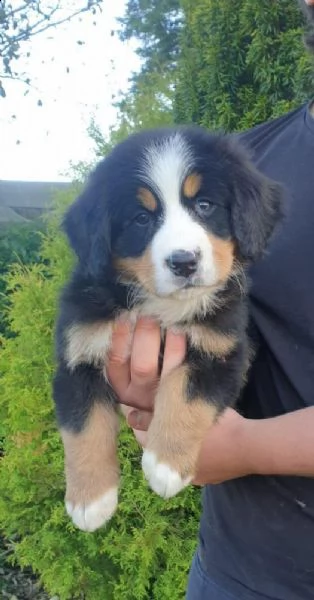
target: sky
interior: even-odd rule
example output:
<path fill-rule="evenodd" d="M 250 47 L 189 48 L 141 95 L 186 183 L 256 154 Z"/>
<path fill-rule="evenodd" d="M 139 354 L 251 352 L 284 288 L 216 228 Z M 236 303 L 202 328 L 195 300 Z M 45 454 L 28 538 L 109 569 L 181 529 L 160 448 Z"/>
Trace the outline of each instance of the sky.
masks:
<path fill-rule="evenodd" d="M 117 28 L 116 18 L 123 15 L 125 8 L 125 0 L 103 0 L 103 10 L 94 17 L 84 12 L 81 23 L 77 20 L 34 37 L 32 41 L 23 45 L 24 56 L 15 63 L 20 72 L 24 70 L 31 79 L 32 87 L 28 95 L 23 96 L 27 88 L 20 82 L 5 80 L 6 98 L 0 98 L 0 179 L 39 181 L 65 181 L 71 179 L 70 163 L 89 162 L 93 159 L 93 145 L 86 130 L 93 116 L 105 135 L 116 120 L 117 114 L 112 104 L 112 96 L 128 88 L 128 79 L 131 73 L 139 67 L 139 60 L 134 51 L 134 44 L 129 42 L 123 43 L 110 33 Z M 78 45 L 76 40 L 85 40 L 85 45 Z M 31 57 L 26 60 L 26 53 L 30 49 Z M 43 101 L 40 108 L 37 104 L 38 100 Z"/>

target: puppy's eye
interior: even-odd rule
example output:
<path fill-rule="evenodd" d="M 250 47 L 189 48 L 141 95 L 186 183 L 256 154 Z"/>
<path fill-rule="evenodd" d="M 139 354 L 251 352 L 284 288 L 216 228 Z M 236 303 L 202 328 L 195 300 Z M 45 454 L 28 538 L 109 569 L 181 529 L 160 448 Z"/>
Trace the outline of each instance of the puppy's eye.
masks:
<path fill-rule="evenodd" d="M 198 199 L 197 199 L 195 204 L 195 208 L 198 214 L 205 217 L 210 216 L 214 211 L 216 207 L 215 204 L 214 204 L 207 199 L 205 198 L 200 198 Z"/>
<path fill-rule="evenodd" d="M 140 213 L 135 217 L 135 223 L 140 226 L 144 226 L 148 224 L 150 220 L 150 217 L 148 213 L 144 212 Z"/>

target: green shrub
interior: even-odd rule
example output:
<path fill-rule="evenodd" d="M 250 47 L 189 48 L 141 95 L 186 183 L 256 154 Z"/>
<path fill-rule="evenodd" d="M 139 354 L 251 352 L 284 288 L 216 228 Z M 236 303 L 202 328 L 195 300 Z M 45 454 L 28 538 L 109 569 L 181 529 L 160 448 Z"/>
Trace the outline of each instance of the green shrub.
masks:
<path fill-rule="evenodd" d="M 43 230 L 43 221 L 38 221 L 28 223 L 7 225 L 0 228 L 0 334 L 9 335 L 9 330 L 6 325 L 6 313 L 9 302 L 9 294 L 7 293 L 6 278 L 7 273 L 10 271 L 12 264 L 18 262 L 25 265 L 36 263 L 39 259 L 39 250 L 41 242 L 41 233 Z"/>
<path fill-rule="evenodd" d="M 15 558 L 21 566 L 31 566 L 51 594 L 58 594 L 61 599 L 82 597 L 92 600 L 162 600 L 181 600 L 184 596 L 187 572 L 196 542 L 200 502 L 199 491 L 190 489 L 171 501 L 162 501 L 148 489 L 139 467 L 140 453 L 136 442 L 126 427 L 122 427 L 120 438 L 120 453 L 122 472 L 120 503 L 117 514 L 108 527 L 93 534 L 87 534 L 76 530 L 65 514 L 63 502 L 64 486 L 62 445 L 56 427 L 51 394 L 51 383 L 54 367 L 53 330 L 58 292 L 70 269 L 72 259 L 66 243 L 58 229 L 59 218 L 57 214 L 50 220 L 41 251 L 41 262 L 30 267 L 18 265 L 8 281 L 12 303 L 9 313 L 10 326 L 14 336 L 4 341 L 0 357 L 0 417 L 6 430 L 5 451 L 0 470 L 0 524 L 6 536 L 19 536 L 15 546 Z"/>
<path fill-rule="evenodd" d="M 180 51 L 174 107 L 174 116 L 177 123 L 197 123 L 209 128 L 230 131 L 245 129 L 271 118 L 280 116 L 311 98 L 313 89 L 313 62 L 303 45 L 304 20 L 296 2 L 285 0 L 274 2 L 267 0 L 238 0 L 237 4 L 228 0 L 181 0 L 185 21 L 180 37 Z"/>

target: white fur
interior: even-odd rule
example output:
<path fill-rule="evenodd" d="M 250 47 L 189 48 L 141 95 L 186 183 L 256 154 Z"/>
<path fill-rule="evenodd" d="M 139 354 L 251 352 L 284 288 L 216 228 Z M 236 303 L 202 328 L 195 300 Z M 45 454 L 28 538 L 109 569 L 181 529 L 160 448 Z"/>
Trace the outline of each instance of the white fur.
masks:
<path fill-rule="evenodd" d="M 201 253 L 198 268 L 191 278 L 189 283 L 195 286 L 212 286 L 217 282 L 218 276 L 214 260 L 212 246 L 208 237 L 204 229 L 200 224 L 193 220 L 187 211 L 183 208 L 178 199 L 177 203 L 171 204 L 166 200 L 165 213 L 165 221 L 154 237 L 151 248 L 153 265 L 155 270 L 155 284 L 157 293 L 161 295 L 168 295 L 184 287 L 186 280 L 183 278 L 175 276 L 166 264 L 166 260 L 174 252 L 178 250 L 182 250 Z"/>
<path fill-rule="evenodd" d="M 81 530 L 91 532 L 99 528 L 107 522 L 113 515 L 116 509 L 118 501 L 118 488 L 112 488 L 101 497 L 90 504 L 86 505 L 80 504 L 74 506 L 70 501 L 66 502 L 66 509 L 68 514 L 72 519 L 74 524 Z"/>
<path fill-rule="evenodd" d="M 100 365 L 104 364 L 106 356 L 111 344 L 112 336 L 112 323 L 94 323 L 90 325 L 84 324 L 85 325 L 78 324 L 71 326 L 66 333 L 67 342 L 66 351 L 66 358 L 68 367 L 72 369 L 82 362 L 93 363 Z"/>
<path fill-rule="evenodd" d="M 222 289 L 222 285 L 213 290 L 202 287 L 191 288 L 180 290 L 173 295 L 168 297 L 148 295 L 144 296 L 141 304 L 129 311 L 121 314 L 121 316 L 127 318 L 131 323 L 133 327 L 140 316 L 146 316 L 154 318 L 165 328 L 174 327 L 179 331 L 183 331 L 180 325 L 180 322 L 190 321 L 195 316 L 203 316 L 217 309 L 219 305 L 219 301 L 216 296 L 218 289 Z M 130 350 L 126 351 L 126 355 L 130 355 Z"/>
<path fill-rule="evenodd" d="M 185 277 L 176 277 L 165 263 L 174 251 L 181 250 L 201 253 L 198 270 L 189 280 L 189 284 L 196 286 L 210 286 L 216 283 L 218 275 L 214 260 L 212 246 L 204 228 L 196 221 L 182 205 L 180 200 L 182 185 L 186 177 L 193 167 L 193 153 L 180 133 L 176 133 L 158 143 L 154 143 L 146 149 L 143 167 L 141 175 L 158 194 L 164 207 L 164 222 L 153 238 L 151 249 L 155 278 L 155 285 L 157 294 L 165 296 L 183 288 L 186 283 Z"/>
<path fill-rule="evenodd" d="M 143 167 L 141 174 L 147 182 L 163 200 L 168 199 L 169 202 L 176 202 L 178 198 L 183 181 L 193 166 L 193 154 L 187 143 L 180 133 L 175 133 L 166 138 L 152 144 L 145 149 L 145 153 Z"/>
<path fill-rule="evenodd" d="M 191 477 L 183 479 L 178 472 L 173 469 L 166 464 L 162 463 L 158 463 L 156 455 L 151 451 L 145 450 L 142 457 L 142 466 L 145 476 L 148 481 L 151 488 L 159 495 L 164 498 L 169 498 L 175 495 L 188 485 L 191 481 Z"/>
<path fill-rule="evenodd" d="M 179 298 L 175 297 L 164 297 L 152 296 L 148 298 L 138 310 L 138 314 L 148 316 L 155 317 L 163 327 L 168 328 L 180 323 L 180 321 L 186 321 L 190 320 L 197 315 L 201 316 L 206 314 L 216 306 L 214 294 L 210 295 L 206 289 L 202 288 L 191 288 L 193 289 L 181 290 Z"/>

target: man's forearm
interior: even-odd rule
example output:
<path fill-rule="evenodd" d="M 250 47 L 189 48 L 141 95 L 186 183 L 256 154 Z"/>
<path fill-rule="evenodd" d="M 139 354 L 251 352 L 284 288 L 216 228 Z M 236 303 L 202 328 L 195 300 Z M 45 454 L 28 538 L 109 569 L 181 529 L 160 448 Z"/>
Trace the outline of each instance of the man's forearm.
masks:
<path fill-rule="evenodd" d="M 314 477 L 314 406 L 277 417 L 256 421 L 250 420 L 244 428 L 243 448 L 250 463 L 252 473 L 267 475 L 294 475 Z"/>

